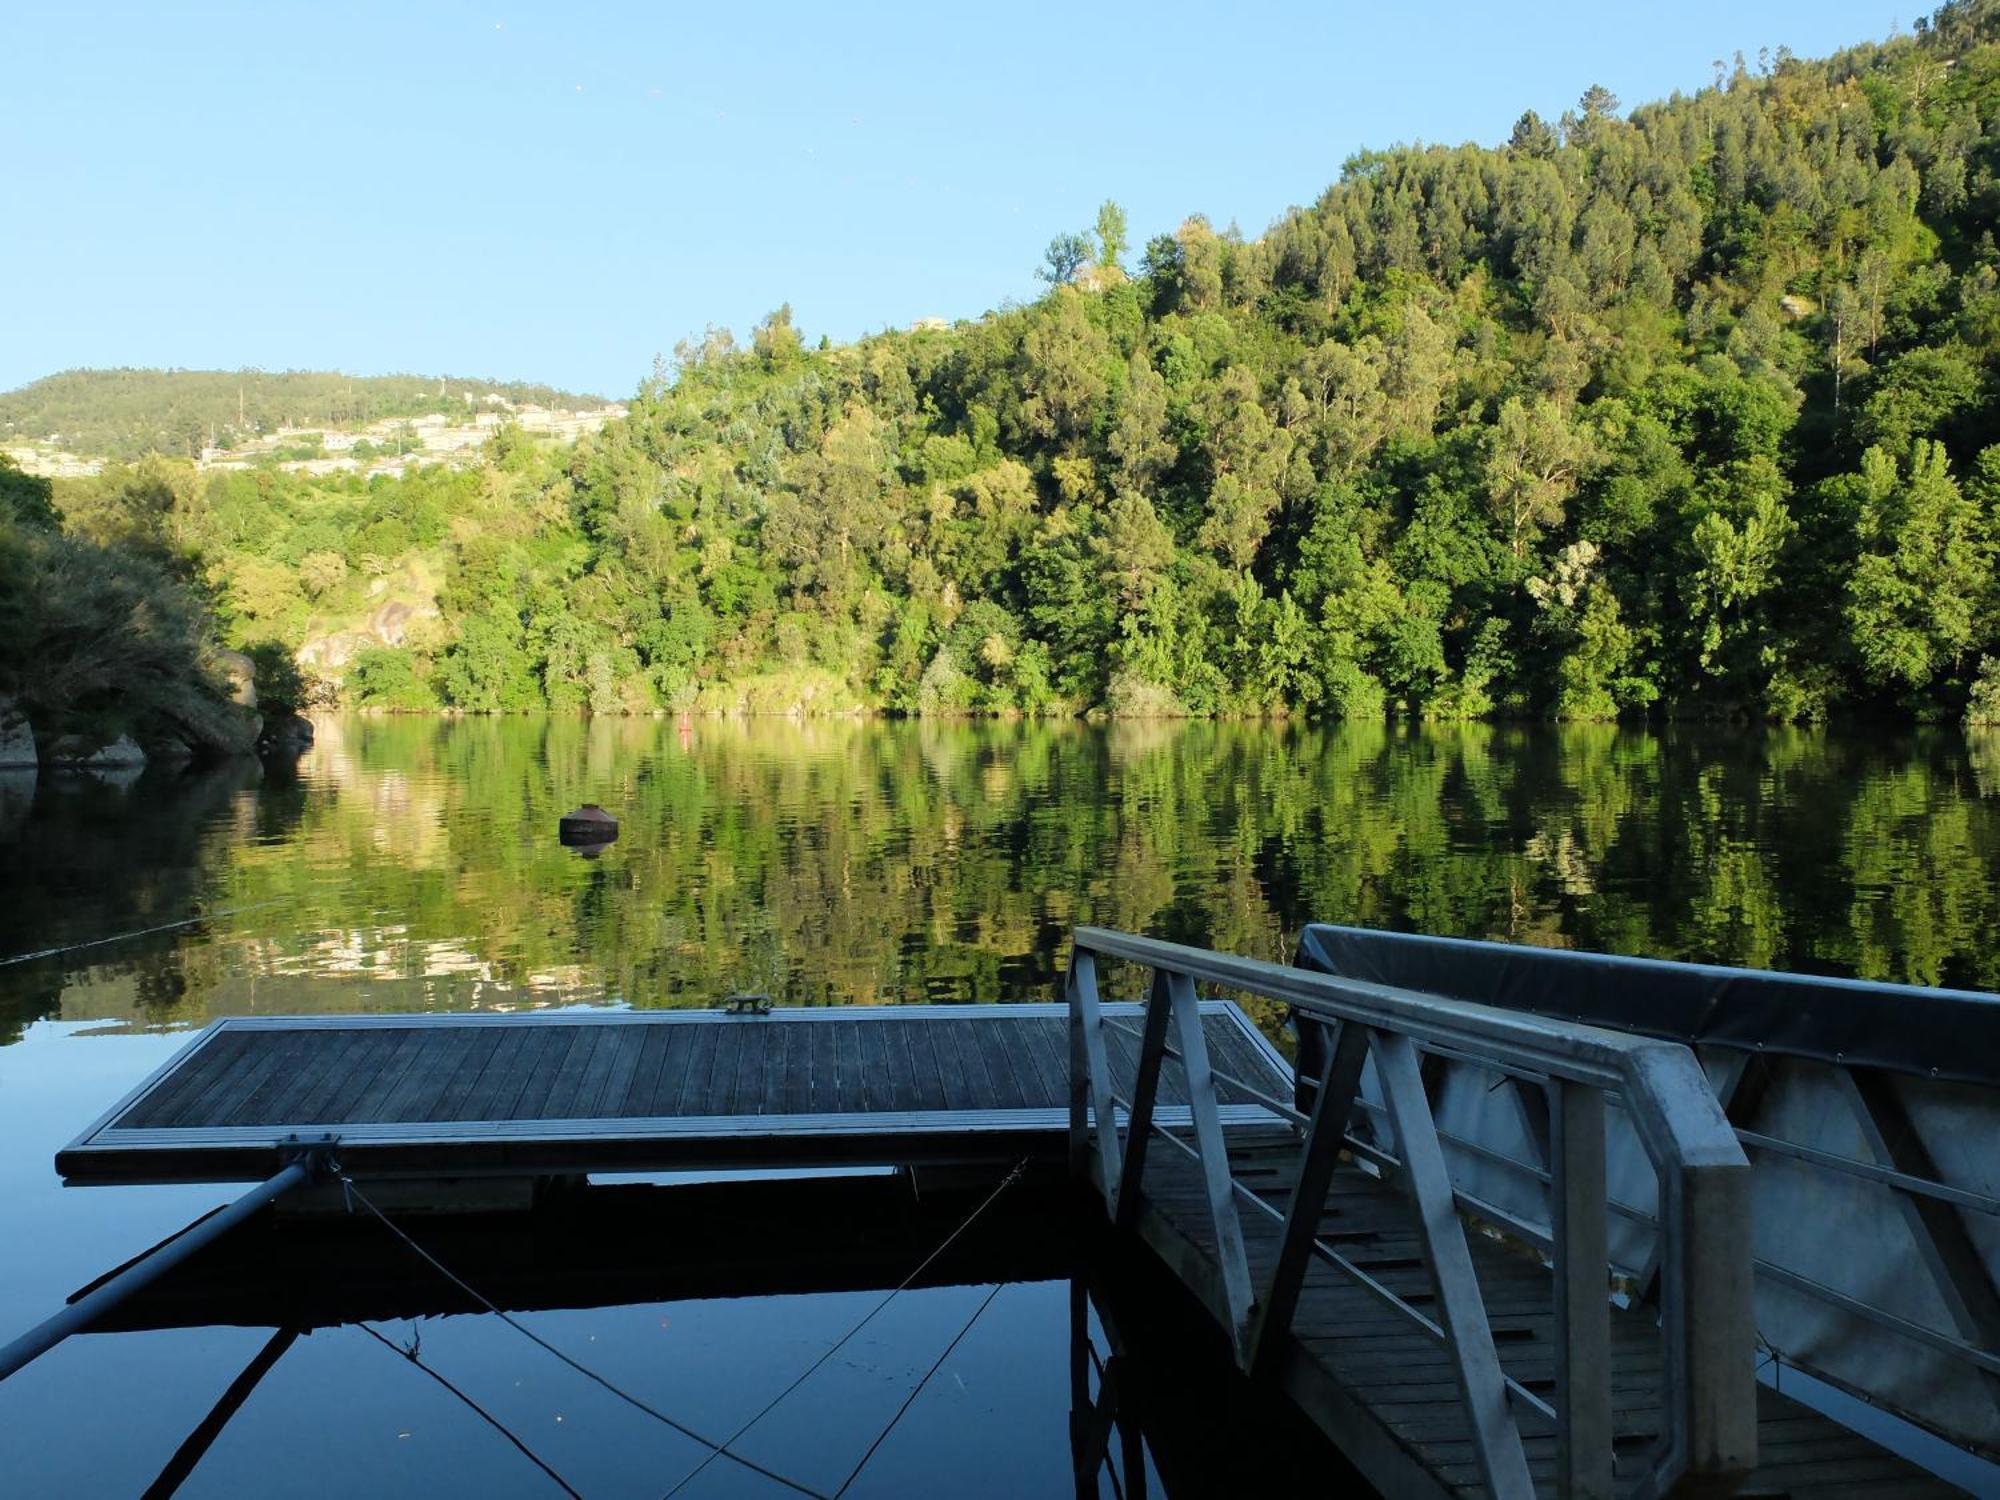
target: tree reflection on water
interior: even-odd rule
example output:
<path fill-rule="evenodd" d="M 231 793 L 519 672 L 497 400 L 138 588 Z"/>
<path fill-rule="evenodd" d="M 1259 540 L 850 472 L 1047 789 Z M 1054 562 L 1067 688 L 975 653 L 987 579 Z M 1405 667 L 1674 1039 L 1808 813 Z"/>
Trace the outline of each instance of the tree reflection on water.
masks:
<path fill-rule="evenodd" d="M 49 776 L 9 804 L 10 859 L 0 884 L 0 953 L 51 949 L 207 913 L 207 923 L 0 969 L 1 1025 L 45 1015 L 180 1024 L 223 1013 L 457 1008 L 622 1000 L 639 1006 L 699 1004 L 745 989 L 797 1004 L 1051 996 L 1070 926 L 1085 920 L 1282 960 L 1304 921 L 1328 921 L 1990 989 L 2000 977 L 2000 751 L 1954 731 L 1897 735 L 1482 726 L 696 721 L 689 732 L 662 720 L 373 718 L 331 721 L 300 765 L 149 774 L 126 786 Z M 621 840 L 583 862 L 557 843 L 556 819 L 581 801 L 601 801 L 622 819 Z"/>

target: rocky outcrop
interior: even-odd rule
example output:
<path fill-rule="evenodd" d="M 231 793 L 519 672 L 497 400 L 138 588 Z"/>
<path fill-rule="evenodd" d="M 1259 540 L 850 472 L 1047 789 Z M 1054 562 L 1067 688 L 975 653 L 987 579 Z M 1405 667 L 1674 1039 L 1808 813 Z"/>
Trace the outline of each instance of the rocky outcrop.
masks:
<path fill-rule="evenodd" d="M 340 671 L 362 652 L 381 644 L 373 635 L 366 632 L 352 631 L 309 639 L 297 650 L 296 659 L 302 667 L 321 671 Z"/>
<path fill-rule="evenodd" d="M 421 622 L 436 620 L 442 616 L 435 604 L 426 602 L 412 603 L 401 600 L 392 600 L 375 607 L 362 628 L 310 638 L 301 645 L 295 658 L 302 667 L 322 671 L 342 671 L 362 652 L 381 647 L 395 648 L 408 644 L 411 628 Z"/>
<path fill-rule="evenodd" d="M 25 715 L 20 712 L 12 699 L 0 697 L 0 770 L 32 768 L 39 764 L 35 734 Z"/>
<path fill-rule="evenodd" d="M 310 749 L 314 741 L 314 729 L 310 721 L 296 715 L 278 715 L 267 721 L 256 744 L 260 754 L 297 756 Z"/>
<path fill-rule="evenodd" d="M 432 605 L 414 605 L 397 599 L 384 604 L 374 611 L 368 622 L 368 631 L 385 646 L 396 647 L 405 644 L 409 627 L 416 620 L 438 617 L 438 610 Z"/>
<path fill-rule="evenodd" d="M 9 843 L 18 837 L 33 807 L 37 778 L 37 748 L 32 728 L 11 699 L 0 697 L 0 846 Z"/>
<path fill-rule="evenodd" d="M 193 757 L 203 761 L 252 754 L 263 722 L 256 711 L 239 703 L 220 701 L 210 694 L 189 687 L 159 704 L 159 714 L 163 727 L 159 748 L 168 749 L 168 741 L 177 741 Z"/>
<path fill-rule="evenodd" d="M 135 771 L 151 763 L 184 763 L 190 760 L 206 761 L 249 755 L 256 749 L 263 723 L 253 706 L 217 699 L 205 685 L 187 684 L 165 693 L 143 725 L 113 736 L 111 724 L 90 732 L 38 736 L 14 704 L 0 699 L 0 770 L 35 767 L 38 763 L 62 769 Z M 247 671 L 249 659 L 239 657 Z"/>
<path fill-rule="evenodd" d="M 121 735 L 108 743 L 96 742 L 87 736 L 71 735 L 62 737 L 50 743 L 47 758 L 51 764 L 66 769 L 93 770 L 111 770 L 143 767 L 147 760 L 146 751 L 127 735 Z"/>
<path fill-rule="evenodd" d="M 256 667 L 251 658 L 243 653 L 226 649 L 219 649 L 214 652 L 215 668 L 229 684 L 231 701 L 241 707 L 254 710 L 259 706 L 255 685 Z"/>

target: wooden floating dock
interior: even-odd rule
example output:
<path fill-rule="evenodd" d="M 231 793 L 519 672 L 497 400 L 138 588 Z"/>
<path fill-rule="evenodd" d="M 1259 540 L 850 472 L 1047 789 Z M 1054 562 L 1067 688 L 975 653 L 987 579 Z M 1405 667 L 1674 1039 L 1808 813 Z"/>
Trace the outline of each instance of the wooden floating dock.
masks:
<path fill-rule="evenodd" d="M 344 1167 L 377 1176 L 563 1175 L 714 1168 L 1060 1160 L 1069 1120 L 1068 1018 L 1062 1006 L 1048 1003 L 714 1011 L 640 1011 L 390 1017 L 230 1018 L 216 1022 L 57 1155 L 56 1168 L 69 1183 L 259 1180 L 278 1169 L 286 1138 L 336 1138 Z M 1290 1090 L 1289 1067 L 1235 1005 L 1203 1003 L 1212 1047 L 1243 1077 L 1276 1094 Z M 1231 1119 L 1270 1119 L 1260 1106 L 1244 1097 L 1228 1105 Z"/>

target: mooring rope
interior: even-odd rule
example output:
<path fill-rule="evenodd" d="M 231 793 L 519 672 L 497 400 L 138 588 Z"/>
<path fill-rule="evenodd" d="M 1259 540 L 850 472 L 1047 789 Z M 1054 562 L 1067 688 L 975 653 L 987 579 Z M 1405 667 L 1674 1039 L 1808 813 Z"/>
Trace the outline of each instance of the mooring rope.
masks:
<path fill-rule="evenodd" d="M 576 1372 L 586 1377 L 623 1401 L 707 1449 L 812 1500 L 834 1500 L 829 1495 L 787 1477 L 751 1459 L 732 1453 L 723 1454 L 721 1445 L 627 1391 L 540 1336 L 468 1284 L 423 1247 L 373 1203 L 347 1173 L 338 1174 L 344 1189 L 431 1267 L 492 1314 Z"/>
<path fill-rule="evenodd" d="M 0 957 L 0 967 L 40 960 L 87 949 L 245 914 L 285 903 L 281 899 L 201 914 L 176 921 L 67 945 Z"/>
<path fill-rule="evenodd" d="M 733 1451 L 730 1447 L 816 1372 L 949 1249 L 1025 1171 L 1029 1161 L 1023 1157 L 994 1188 L 917 1266 L 778 1394 L 726 1439 L 719 1443 L 647 1403 L 546 1340 L 467 1283 L 386 1215 L 344 1170 L 337 1173 L 350 1209 L 356 1200 L 417 1255 L 471 1299 L 564 1364 L 642 1412 L 709 1450 L 700 1463 L 668 1492 L 667 1500 L 681 1491 L 718 1458 L 724 1458 L 812 1500 L 840 1500 L 919 1395 L 1007 1283 L 995 1284 L 833 1494 L 817 1490 Z M 356 1325 L 419 1365 L 486 1417 L 574 1497 L 576 1492 L 491 1416 L 417 1359 L 415 1349 L 401 1349 L 364 1323 Z"/>
<path fill-rule="evenodd" d="M 357 1320 L 355 1326 L 429 1376 L 501 1434 L 519 1451 L 539 1468 L 573 1500 L 584 1500 L 579 1491 L 500 1420 L 438 1371 L 423 1362 L 416 1345 L 400 1346 L 366 1323 Z"/>
<path fill-rule="evenodd" d="M 1007 1284 L 1003 1282 L 992 1287 L 976 1309 L 906 1397 L 888 1424 L 876 1437 L 834 1494 L 834 1500 L 841 1500 L 853 1483 L 938 1371 Z"/>
<path fill-rule="evenodd" d="M 861 1318 L 790 1383 L 710 1453 L 666 1494 L 663 1500 L 671 1500 L 704 1471 L 715 1458 L 723 1456 L 736 1457 L 729 1448 L 802 1385 L 858 1334 L 901 1292 L 908 1289 L 999 1197 L 1023 1175 L 1029 1160 L 1023 1157 L 1009 1172 L 987 1197 L 894 1288 L 887 1293 Z"/>

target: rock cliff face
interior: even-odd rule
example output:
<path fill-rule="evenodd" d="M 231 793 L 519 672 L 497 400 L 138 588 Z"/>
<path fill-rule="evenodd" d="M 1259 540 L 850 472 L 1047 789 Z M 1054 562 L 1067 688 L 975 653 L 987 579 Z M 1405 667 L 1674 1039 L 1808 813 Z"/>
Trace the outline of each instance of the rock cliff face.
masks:
<path fill-rule="evenodd" d="M 263 722 L 255 710 L 231 703 L 219 703 L 205 694 L 190 692 L 178 701 L 161 705 L 162 720 L 142 741 L 127 733 L 106 741 L 101 735 L 70 734 L 37 742 L 23 724 L 26 748 L 27 764 L 33 764 L 38 749 L 41 763 L 57 768 L 100 771 L 138 769 L 153 761 L 169 763 L 204 762 L 249 755 L 256 749 Z"/>
<path fill-rule="evenodd" d="M 0 767 L 0 846 L 18 839 L 26 827 L 33 810 L 38 777 L 35 768 L 17 767 Z"/>
<path fill-rule="evenodd" d="M 251 754 L 263 723 L 255 708 L 239 702 L 219 702 L 210 694 L 190 689 L 160 707 L 169 728 L 156 748 L 172 754 L 177 744 L 183 753 L 201 760 Z"/>
<path fill-rule="evenodd" d="M 310 638 L 297 651 L 296 658 L 300 665 L 314 670 L 335 672 L 342 671 L 362 652 L 379 647 L 399 647 L 407 642 L 411 627 L 421 622 L 440 619 L 440 612 L 433 602 L 392 600 L 377 607 L 361 628 Z"/>

